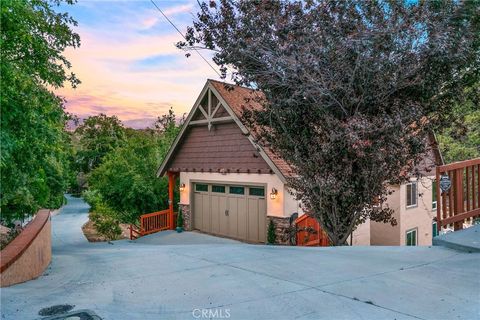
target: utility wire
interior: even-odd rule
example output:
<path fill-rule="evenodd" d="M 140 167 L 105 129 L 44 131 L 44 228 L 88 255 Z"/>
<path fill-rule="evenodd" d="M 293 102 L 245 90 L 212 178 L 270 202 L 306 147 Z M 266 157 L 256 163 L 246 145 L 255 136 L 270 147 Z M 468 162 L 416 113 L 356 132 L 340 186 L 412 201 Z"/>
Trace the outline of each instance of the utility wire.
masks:
<path fill-rule="evenodd" d="M 162 15 L 172 26 L 182 37 L 186 42 L 187 40 L 184 35 L 179 29 L 165 14 L 157 5 L 153 0 L 150 0 L 151 2 Z M 209 62 L 196 48 L 192 48 L 210 67 L 220 78 L 221 76 L 220 74 Z"/>

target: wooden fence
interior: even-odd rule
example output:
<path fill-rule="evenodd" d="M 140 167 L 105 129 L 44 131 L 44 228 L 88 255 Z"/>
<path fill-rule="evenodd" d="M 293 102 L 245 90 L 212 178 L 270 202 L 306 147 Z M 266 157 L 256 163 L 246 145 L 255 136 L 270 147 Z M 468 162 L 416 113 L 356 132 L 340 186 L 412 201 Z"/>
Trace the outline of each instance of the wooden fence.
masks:
<path fill-rule="evenodd" d="M 327 236 L 325 232 L 321 228 L 319 224 L 316 219 L 305 214 L 294 220 L 297 227 L 296 240 L 297 246 L 329 246 L 329 241 Z"/>
<path fill-rule="evenodd" d="M 436 167 L 437 209 L 437 227 L 439 232 L 442 227 L 453 225 L 454 230 L 462 229 L 465 222 L 473 222 L 470 220 L 480 217 L 480 158 L 463 161 Z M 450 183 L 450 188 L 445 192 L 441 191 L 442 180 L 444 187 Z"/>
<path fill-rule="evenodd" d="M 160 211 L 146 214 L 140 216 L 140 226 L 132 224 L 130 226 L 130 239 L 136 239 L 139 237 L 149 234 L 165 230 L 171 229 L 170 214 L 170 209 Z M 174 213 L 173 225 L 175 228 L 176 222 L 176 213 Z"/>

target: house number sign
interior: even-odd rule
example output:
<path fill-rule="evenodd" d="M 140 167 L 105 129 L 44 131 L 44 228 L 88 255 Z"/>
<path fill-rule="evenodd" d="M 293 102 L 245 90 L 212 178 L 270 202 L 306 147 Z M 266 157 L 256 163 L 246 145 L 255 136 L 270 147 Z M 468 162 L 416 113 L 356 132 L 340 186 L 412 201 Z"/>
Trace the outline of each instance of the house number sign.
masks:
<path fill-rule="evenodd" d="M 444 193 L 448 192 L 451 187 L 451 182 L 450 177 L 446 174 L 445 174 L 440 177 L 440 188 L 443 193 Z"/>

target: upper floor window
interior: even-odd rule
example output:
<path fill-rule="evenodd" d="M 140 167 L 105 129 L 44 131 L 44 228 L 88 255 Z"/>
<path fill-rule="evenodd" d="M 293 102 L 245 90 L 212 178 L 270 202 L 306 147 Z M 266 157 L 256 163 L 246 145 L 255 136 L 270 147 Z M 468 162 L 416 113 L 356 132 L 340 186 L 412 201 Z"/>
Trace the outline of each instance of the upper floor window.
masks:
<path fill-rule="evenodd" d="M 417 182 L 413 182 L 406 184 L 406 204 L 407 208 L 417 206 L 418 195 L 417 192 Z"/>
<path fill-rule="evenodd" d="M 436 210 L 437 208 L 437 184 L 436 180 L 433 180 L 432 183 L 432 210 Z"/>

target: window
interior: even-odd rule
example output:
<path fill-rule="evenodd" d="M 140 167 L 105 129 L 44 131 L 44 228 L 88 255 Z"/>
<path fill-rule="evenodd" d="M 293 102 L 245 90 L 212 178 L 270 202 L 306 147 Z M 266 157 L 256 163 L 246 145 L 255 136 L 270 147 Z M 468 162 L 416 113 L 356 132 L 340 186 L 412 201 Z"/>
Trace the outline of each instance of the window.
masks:
<path fill-rule="evenodd" d="M 434 221 L 432 223 L 432 237 L 435 237 L 439 235 L 437 227 L 437 223 L 438 222 Z"/>
<path fill-rule="evenodd" d="M 243 195 L 244 193 L 244 187 L 234 186 L 230 186 L 229 188 L 230 194 L 234 194 Z"/>
<path fill-rule="evenodd" d="M 206 184 L 196 184 L 195 187 L 195 191 L 204 192 L 208 192 L 208 185 Z"/>
<path fill-rule="evenodd" d="M 417 229 L 411 229 L 413 230 L 408 230 L 406 233 L 406 245 L 409 246 L 416 246 L 417 244 Z"/>
<path fill-rule="evenodd" d="M 432 211 L 437 209 L 437 184 L 435 180 L 433 180 L 432 183 Z"/>
<path fill-rule="evenodd" d="M 250 187 L 249 190 L 249 195 L 252 196 L 257 196 L 264 197 L 265 195 L 264 188 L 258 188 Z"/>
<path fill-rule="evenodd" d="M 409 207 L 413 207 L 417 206 L 417 182 L 407 183 L 406 188 L 407 208 Z"/>
<path fill-rule="evenodd" d="M 225 193 L 225 186 L 217 185 L 212 185 L 212 192 L 219 193 Z"/>

